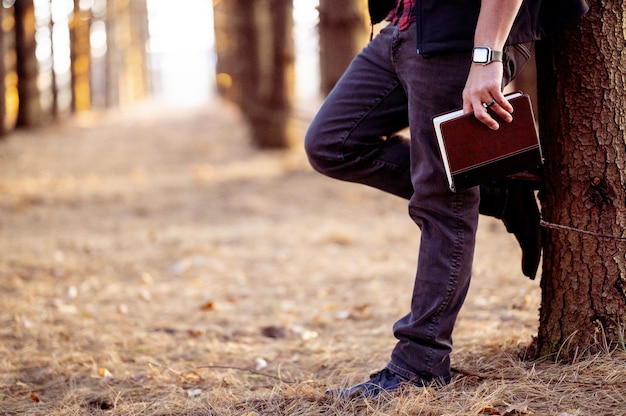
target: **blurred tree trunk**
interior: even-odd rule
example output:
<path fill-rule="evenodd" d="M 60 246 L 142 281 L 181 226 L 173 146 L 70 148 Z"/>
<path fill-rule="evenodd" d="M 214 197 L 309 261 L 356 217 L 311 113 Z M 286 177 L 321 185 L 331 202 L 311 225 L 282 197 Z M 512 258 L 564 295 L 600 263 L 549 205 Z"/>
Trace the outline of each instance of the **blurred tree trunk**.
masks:
<path fill-rule="evenodd" d="M 147 65 L 146 46 L 148 39 L 148 28 L 147 5 L 146 0 L 108 0 L 106 4 L 107 50 L 106 72 L 107 76 L 107 106 L 125 105 L 135 102 L 145 97 L 149 92 L 149 77 Z"/>
<path fill-rule="evenodd" d="M 50 91 L 51 95 L 50 106 L 50 113 L 53 119 L 59 117 L 59 86 L 57 80 L 57 75 L 54 68 L 55 60 L 54 52 L 55 48 L 55 38 L 53 35 L 55 28 L 55 23 L 52 17 L 51 4 L 49 4 L 48 14 L 49 12 L 49 24 L 48 24 L 50 40 Z"/>
<path fill-rule="evenodd" d="M 248 41 L 239 48 L 240 52 L 251 58 L 244 70 L 244 92 L 241 102 L 243 111 L 251 125 L 253 138 L 256 145 L 263 148 L 284 147 L 288 146 L 292 136 L 290 118 L 295 86 L 294 73 L 293 12 L 292 0 L 256 0 L 246 7 L 245 15 L 250 18 L 247 35 Z"/>
<path fill-rule="evenodd" d="M 89 110 L 91 107 L 91 89 L 90 85 L 91 71 L 90 25 L 91 21 L 91 13 L 89 9 L 81 9 L 80 4 L 82 0 L 74 0 L 74 7 L 70 25 L 71 77 L 72 99 L 72 111 L 79 111 Z"/>
<path fill-rule="evenodd" d="M 38 81 L 39 74 L 37 58 L 35 52 L 36 48 L 35 33 L 35 13 L 33 0 L 19 0 L 15 4 L 16 62 L 19 102 L 19 106 L 17 124 L 21 126 L 34 126 L 40 124 L 42 112 L 41 108 Z"/>
<path fill-rule="evenodd" d="M 0 48 L 1 52 L 0 67 L 0 94 L 2 98 L 2 109 L 0 127 L 0 134 L 3 135 L 15 128 L 19 111 L 19 98 L 17 84 L 15 30 L 15 6 L 7 7 L 0 6 Z"/>
<path fill-rule="evenodd" d="M 218 89 L 222 95 L 234 100 L 241 108 L 244 115 L 250 125 L 253 143 L 262 148 L 274 148 L 287 147 L 292 140 L 291 113 L 295 87 L 294 72 L 293 11 L 292 0 L 220 0 L 215 5 L 215 14 L 216 40 L 218 55 L 217 73 Z"/>
<path fill-rule="evenodd" d="M 150 90 L 151 86 L 146 46 L 149 40 L 148 15 L 147 0 L 130 0 L 129 10 L 130 12 L 130 20 L 131 44 L 128 52 L 127 71 L 128 77 L 133 88 L 134 95 L 132 99 L 137 101 L 150 95 Z M 129 87 L 127 83 L 124 87 Z"/>
<path fill-rule="evenodd" d="M 320 0 L 319 7 L 320 64 L 321 90 L 324 95 L 328 94 L 342 75 L 355 55 L 367 44 L 371 31 L 368 15 L 367 0 L 346 0 L 342 1 L 330 0 Z"/>
<path fill-rule="evenodd" d="M 626 44 L 622 28 L 625 17 L 624 2 L 591 0 L 590 11 L 581 24 L 552 39 L 549 43 L 541 42 L 537 50 L 540 129 L 546 155 L 543 213 L 546 229 L 539 333 L 536 342 L 537 354 L 567 361 L 587 352 L 605 351 L 624 342 L 624 326 L 626 322 L 626 167 L 626 68 L 624 54 Z"/>
<path fill-rule="evenodd" d="M 4 20 L 4 16 L 5 12 L 3 7 L 0 7 L 0 80 L 4 80 L 6 75 L 6 71 L 5 58 L 6 54 L 5 39 L 5 34 L 2 28 L 2 24 Z M 4 82 L 0 82 L 0 136 L 4 136 L 6 133 L 5 123 L 6 121 L 6 90 Z"/>
<path fill-rule="evenodd" d="M 214 9 L 215 47 L 217 56 L 216 69 L 216 76 L 217 90 L 220 95 L 234 102 L 239 103 L 241 95 L 242 66 L 238 58 L 237 50 L 240 34 L 238 28 L 243 27 L 243 20 L 238 11 L 245 6 L 244 0 L 218 0 L 214 2 Z"/>
<path fill-rule="evenodd" d="M 126 11 L 121 0 L 107 0 L 106 5 L 106 15 L 105 19 L 107 40 L 106 67 L 106 107 L 112 107 L 118 105 L 120 101 L 119 91 L 123 76 L 124 58 L 124 49 L 128 43 L 129 29 L 125 26 L 129 26 L 128 14 L 123 22 L 123 16 Z"/>

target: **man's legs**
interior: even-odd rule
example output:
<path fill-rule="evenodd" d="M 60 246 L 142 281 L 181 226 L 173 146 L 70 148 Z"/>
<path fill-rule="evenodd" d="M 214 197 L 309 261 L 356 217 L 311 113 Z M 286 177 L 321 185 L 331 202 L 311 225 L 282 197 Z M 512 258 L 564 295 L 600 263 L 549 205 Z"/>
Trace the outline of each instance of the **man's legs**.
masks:
<path fill-rule="evenodd" d="M 422 243 L 411 312 L 394 326 L 399 341 L 388 367 L 404 378 L 418 383 L 432 379 L 446 380 L 449 375 L 449 354 L 451 347 L 451 331 L 467 290 L 471 266 L 477 217 L 478 188 L 452 195 L 448 189 L 433 138 L 430 115 L 460 107 L 461 94 L 470 61 L 470 57 L 444 56 L 429 60 L 417 55 L 411 45 L 411 29 L 404 33 L 406 40 L 392 26 L 384 29 L 354 61 L 325 102 L 308 131 L 305 144 L 312 166 L 328 176 L 369 185 L 404 198 L 411 198 L 410 213 L 422 230 Z M 409 117 L 406 89 L 411 93 L 412 146 L 405 140 L 390 136 L 407 125 Z M 501 194 L 493 193 L 485 199 L 486 209 L 493 216 L 504 215 Z M 386 374 L 379 375 L 381 382 L 395 382 Z"/>
<path fill-rule="evenodd" d="M 451 377 L 449 355 L 452 348 L 452 331 L 469 287 L 478 219 L 479 189 L 475 187 L 454 193 L 449 190 L 431 121 L 434 115 L 461 107 L 463 90 L 471 62 L 470 54 L 445 54 L 428 57 L 417 55 L 414 32 L 410 26 L 406 31 L 397 32 L 394 42 L 394 59 L 396 71 L 404 86 L 409 98 L 409 113 L 411 136 L 411 174 L 414 194 L 409 203 L 409 213 L 421 230 L 421 242 L 410 313 L 394 324 L 394 334 L 398 340 L 387 368 L 407 379 L 435 380 L 446 381 Z"/>
<path fill-rule="evenodd" d="M 399 340 L 388 368 L 406 380 L 410 379 L 417 383 L 449 378 L 449 354 L 451 347 L 451 334 L 456 316 L 463 302 L 469 282 L 478 212 L 478 187 L 454 194 L 448 188 L 433 137 L 430 117 L 434 114 L 459 107 L 463 87 L 470 59 L 446 56 L 436 60 L 427 60 L 415 53 L 413 31 L 399 32 L 392 26 L 383 30 L 353 62 L 327 99 L 310 127 L 305 143 L 313 167 L 329 176 L 366 184 L 406 198 L 411 195 L 410 214 L 423 231 L 411 313 L 395 325 L 395 333 Z M 408 107 L 411 113 L 411 143 L 389 136 L 408 124 Z M 413 100 L 407 103 L 406 89 Z M 395 380 L 395 374 L 385 380 Z M 411 37 L 413 46 L 405 38 Z"/>

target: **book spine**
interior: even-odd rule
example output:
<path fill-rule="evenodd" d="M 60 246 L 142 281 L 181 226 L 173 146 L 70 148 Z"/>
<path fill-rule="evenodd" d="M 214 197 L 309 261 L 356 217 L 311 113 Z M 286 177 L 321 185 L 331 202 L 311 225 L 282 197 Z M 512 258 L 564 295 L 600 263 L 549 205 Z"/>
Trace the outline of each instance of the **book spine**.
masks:
<path fill-rule="evenodd" d="M 515 172 L 530 169 L 541 166 L 543 162 L 539 146 L 535 146 L 498 159 L 492 160 L 488 163 L 479 165 L 466 169 L 452 173 L 452 180 L 451 189 L 456 191 L 469 188 L 491 180 L 498 179 L 509 175 L 503 175 L 502 172 Z"/>

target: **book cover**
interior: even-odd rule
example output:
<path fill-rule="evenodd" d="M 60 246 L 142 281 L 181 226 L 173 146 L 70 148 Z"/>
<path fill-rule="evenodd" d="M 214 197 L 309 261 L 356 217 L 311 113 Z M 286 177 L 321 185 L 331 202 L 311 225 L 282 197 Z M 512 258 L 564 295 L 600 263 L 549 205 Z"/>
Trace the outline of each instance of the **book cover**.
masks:
<path fill-rule="evenodd" d="M 500 128 L 493 131 L 476 119 L 472 113 L 463 114 L 463 110 L 452 111 L 433 118 L 433 124 L 451 191 L 460 190 L 525 170 L 539 167 L 544 162 L 530 98 L 527 94 L 517 92 L 506 96 L 514 109 L 512 123 L 505 122 L 492 112 L 489 113 L 499 122 Z"/>

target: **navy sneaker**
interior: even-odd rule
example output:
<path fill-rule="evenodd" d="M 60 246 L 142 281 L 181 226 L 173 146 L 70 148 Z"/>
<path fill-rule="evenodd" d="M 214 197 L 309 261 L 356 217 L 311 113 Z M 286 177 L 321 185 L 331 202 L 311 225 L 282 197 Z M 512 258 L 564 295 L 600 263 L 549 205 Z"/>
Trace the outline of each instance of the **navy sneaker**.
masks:
<path fill-rule="evenodd" d="M 352 398 L 371 399 L 376 398 L 381 394 L 388 393 L 392 393 L 409 386 L 422 387 L 435 384 L 447 384 L 451 381 L 449 377 L 435 380 L 426 380 L 421 378 L 407 379 L 395 373 L 387 368 L 371 375 L 369 380 L 344 390 L 328 390 L 325 394 L 343 398 L 354 399 Z"/>

